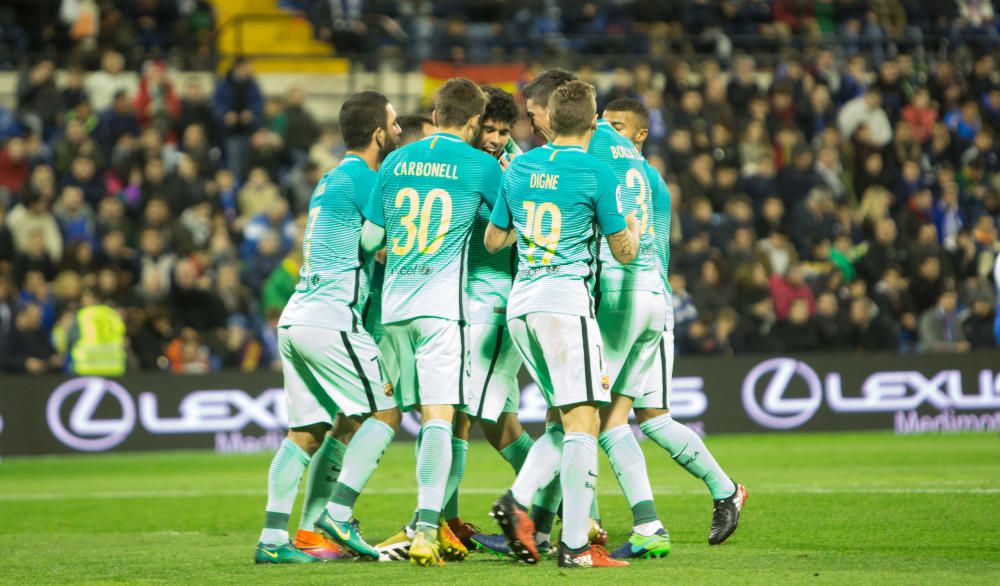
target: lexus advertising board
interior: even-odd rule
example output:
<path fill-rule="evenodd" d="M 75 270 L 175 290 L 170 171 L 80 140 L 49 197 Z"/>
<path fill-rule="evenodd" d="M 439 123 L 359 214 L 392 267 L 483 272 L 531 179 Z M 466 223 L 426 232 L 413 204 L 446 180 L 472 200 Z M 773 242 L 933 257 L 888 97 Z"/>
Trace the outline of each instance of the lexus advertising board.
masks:
<path fill-rule="evenodd" d="M 959 355 L 811 355 L 795 357 L 681 358 L 676 366 L 671 399 L 672 414 L 705 434 L 774 431 L 821 431 L 881 429 L 904 433 L 955 431 L 995 431 L 1000 429 L 1000 356 L 994 352 Z M 276 449 L 285 434 L 286 410 L 280 375 L 231 373 L 190 376 L 145 373 L 110 379 L 96 377 L 0 376 L 0 455 L 210 448 L 225 453 Z M 532 431 L 539 431 L 545 419 L 545 403 L 534 384 L 524 377 L 520 416 Z M 404 429 L 414 436 L 420 424 L 412 414 L 404 418 Z"/>

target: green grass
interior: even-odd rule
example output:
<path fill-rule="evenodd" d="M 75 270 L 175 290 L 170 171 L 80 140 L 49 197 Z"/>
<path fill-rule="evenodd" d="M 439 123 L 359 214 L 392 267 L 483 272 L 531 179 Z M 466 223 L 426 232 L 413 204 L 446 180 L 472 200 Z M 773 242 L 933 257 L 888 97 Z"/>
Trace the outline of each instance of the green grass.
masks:
<path fill-rule="evenodd" d="M 711 548 L 706 543 L 712 504 L 702 484 L 682 471 L 654 444 L 644 443 L 659 511 L 672 535 L 675 549 L 667 559 L 636 562 L 626 570 L 561 571 L 551 560 L 533 568 L 477 554 L 468 561 L 426 570 L 399 563 L 335 563 L 304 566 L 256 567 L 251 561 L 265 502 L 265 476 L 271 455 L 227 456 L 189 452 L 166 454 L 5 459 L 0 466 L 0 583 L 255 583 L 331 582 L 347 584 L 474 583 L 511 584 L 666 583 L 836 583 L 841 584 L 1000 583 L 1000 488 L 1000 440 L 993 434 L 895 437 L 889 434 L 714 436 L 709 445 L 730 473 L 748 486 L 750 497 L 739 529 L 726 545 Z M 394 532 L 408 518 L 415 504 L 413 444 L 397 443 L 387 453 L 356 509 L 367 537 L 374 542 Z M 472 445 L 461 501 L 465 519 L 493 530 L 487 512 L 492 501 L 513 479 L 509 468 L 486 444 Z M 614 546 L 625 538 L 631 519 L 606 462 L 602 460 L 601 509 Z"/>

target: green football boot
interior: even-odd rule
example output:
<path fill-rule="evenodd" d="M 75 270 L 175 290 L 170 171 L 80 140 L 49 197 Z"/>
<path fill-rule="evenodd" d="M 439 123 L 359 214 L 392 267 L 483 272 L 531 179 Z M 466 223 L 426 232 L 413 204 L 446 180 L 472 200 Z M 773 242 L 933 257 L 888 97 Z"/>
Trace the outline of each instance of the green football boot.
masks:
<path fill-rule="evenodd" d="M 379 560 L 379 552 L 372 546 L 365 541 L 356 524 L 349 522 L 340 522 L 333 519 L 325 510 L 316 522 L 316 527 L 324 532 L 334 541 L 363 559 Z"/>
<path fill-rule="evenodd" d="M 659 529 L 653 536 L 642 536 L 633 532 L 626 543 L 624 543 L 611 554 L 611 558 L 618 559 L 640 558 L 644 559 L 665 557 L 671 552 L 671 543 L 669 535 L 664 529 Z"/>
<path fill-rule="evenodd" d="M 262 543 L 258 543 L 255 551 L 254 560 L 256 564 L 286 564 L 309 563 L 319 562 L 322 561 L 301 551 L 294 547 L 290 542 L 279 545 L 270 545 Z"/>

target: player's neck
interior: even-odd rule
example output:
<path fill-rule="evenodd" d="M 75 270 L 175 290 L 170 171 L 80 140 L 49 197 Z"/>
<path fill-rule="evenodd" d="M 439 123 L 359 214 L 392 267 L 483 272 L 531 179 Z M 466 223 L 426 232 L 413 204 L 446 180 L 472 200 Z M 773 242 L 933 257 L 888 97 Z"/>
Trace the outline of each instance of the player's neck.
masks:
<path fill-rule="evenodd" d="M 470 125 L 466 125 L 461 127 L 438 127 L 437 133 L 442 134 L 448 134 L 453 135 L 464 141 L 462 142 L 470 143 L 472 137 L 470 131 Z"/>
<path fill-rule="evenodd" d="M 350 150 L 346 151 L 346 155 L 352 155 L 364 160 L 370 169 L 377 171 L 380 163 L 379 156 L 379 149 L 373 146 L 362 150 Z"/>
<path fill-rule="evenodd" d="M 588 148 L 591 136 L 591 133 L 587 133 L 582 135 L 558 135 L 549 143 L 554 146 L 574 146 L 579 147 L 585 150 Z"/>

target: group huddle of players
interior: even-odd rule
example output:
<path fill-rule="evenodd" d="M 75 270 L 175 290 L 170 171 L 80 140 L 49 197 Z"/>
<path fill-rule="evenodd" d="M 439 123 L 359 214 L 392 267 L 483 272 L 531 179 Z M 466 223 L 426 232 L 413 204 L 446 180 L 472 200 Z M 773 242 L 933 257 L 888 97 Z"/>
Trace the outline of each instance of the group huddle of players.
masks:
<path fill-rule="evenodd" d="M 270 465 L 265 523 L 254 557 L 258 563 L 303 563 L 343 557 L 410 561 L 423 567 L 465 558 L 474 547 L 534 564 L 553 549 L 560 567 L 620 567 L 630 558 L 662 557 L 670 553 L 670 537 L 657 515 L 643 453 L 627 421 L 633 409 L 640 429 L 686 470 L 704 481 L 715 503 L 708 544 L 720 544 L 735 531 L 747 491 L 724 472 L 695 432 L 670 417 L 669 396 L 673 359 L 673 316 L 668 283 L 670 196 L 662 177 L 639 153 L 649 125 L 649 112 L 636 99 L 613 100 L 598 120 L 594 87 L 559 69 L 543 72 L 522 89 L 529 121 L 545 145 L 522 154 L 509 135 L 521 112 L 511 94 L 456 77 L 440 88 L 431 117 L 400 117 L 384 95 L 366 91 L 348 98 L 338 117 L 348 155 L 318 183 L 309 205 L 299 283 L 277 326 L 291 430 Z M 372 547 L 362 535 L 351 510 L 408 410 L 418 410 L 422 423 L 417 445 L 417 501 L 413 518 L 399 533 Z M 457 491 L 464 472 L 470 427 L 478 422 L 490 443 L 518 474 L 510 490 L 498 498 L 491 511 L 503 534 L 484 534 L 460 519 Z M 595 496 L 598 446 L 605 451 L 634 516 L 630 538 L 609 554 Z M 525 366 L 550 407 L 545 433 L 533 441 L 517 420 L 519 401 L 518 370 Z M 302 474 L 307 474 L 305 502 L 296 539 L 288 537 L 289 518 Z M 556 515 L 563 519 L 558 544 L 549 543 Z"/>

